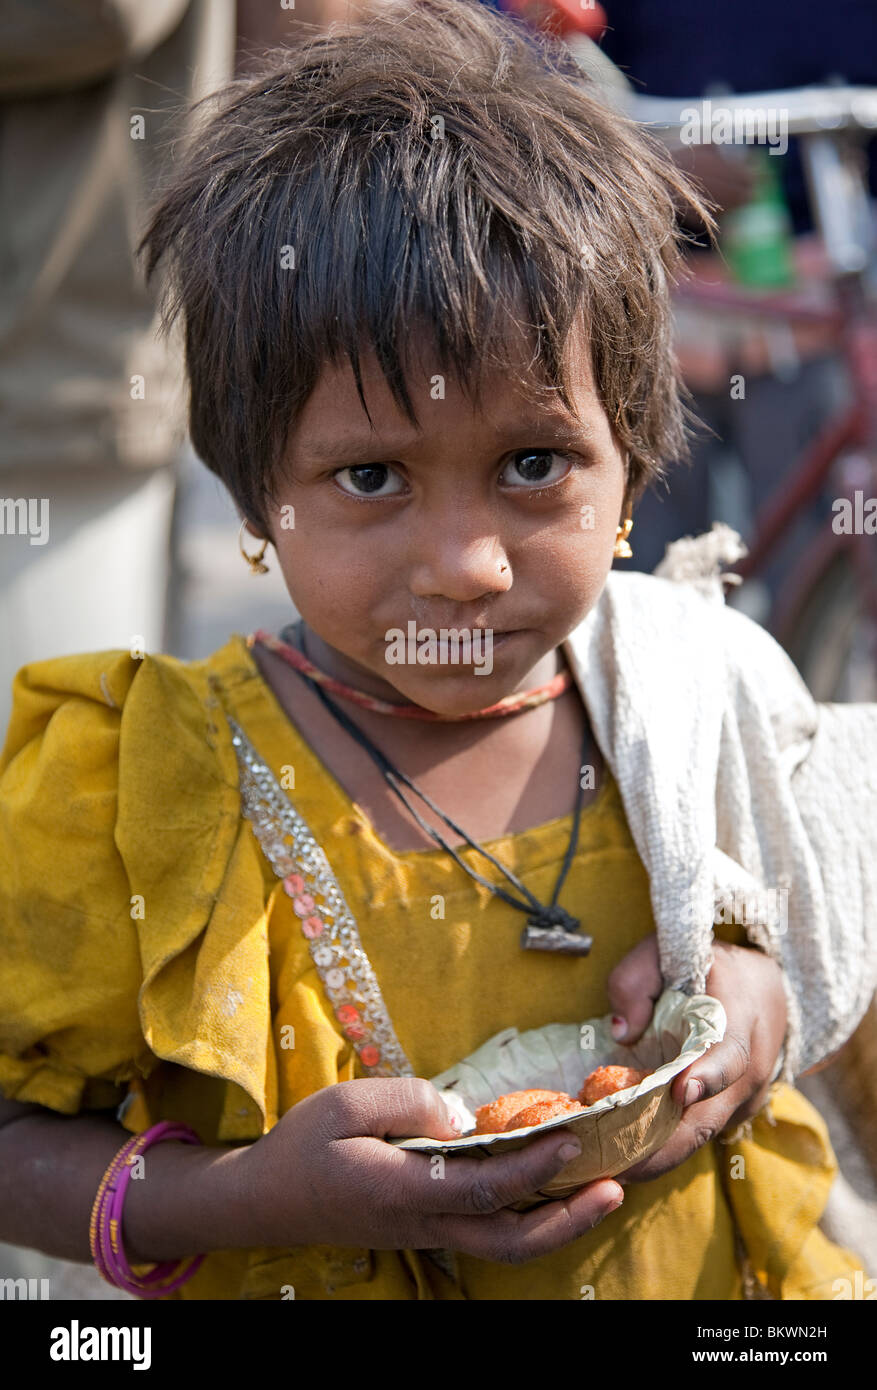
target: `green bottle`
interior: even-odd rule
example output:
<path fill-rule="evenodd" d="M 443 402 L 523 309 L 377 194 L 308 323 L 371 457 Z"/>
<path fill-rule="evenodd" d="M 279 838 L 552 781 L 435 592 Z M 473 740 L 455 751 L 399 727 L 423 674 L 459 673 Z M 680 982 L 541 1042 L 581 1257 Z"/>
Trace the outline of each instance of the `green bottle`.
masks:
<path fill-rule="evenodd" d="M 754 179 L 753 195 L 746 204 L 725 214 L 722 220 L 723 244 L 726 257 L 734 279 L 745 287 L 776 288 L 790 285 L 794 282 L 793 241 L 792 226 L 779 175 L 776 157 L 760 150 L 753 153 L 752 164 Z"/>

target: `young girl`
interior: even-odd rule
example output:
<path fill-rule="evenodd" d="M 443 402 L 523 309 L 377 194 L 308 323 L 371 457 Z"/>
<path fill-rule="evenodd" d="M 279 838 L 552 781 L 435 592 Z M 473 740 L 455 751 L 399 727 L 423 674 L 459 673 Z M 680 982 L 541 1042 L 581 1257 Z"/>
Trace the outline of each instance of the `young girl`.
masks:
<path fill-rule="evenodd" d="M 117 650 L 36 663 L 20 670 L 2 764 L 2 969 L 0 975 L 2 1239 L 84 1262 L 143 1296 L 222 1299 L 832 1299 L 864 1271 L 818 1228 L 836 1167 L 824 1122 L 792 1084 L 849 1038 L 874 992 L 874 879 L 864 854 L 875 789 L 842 749 L 851 730 L 875 746 L 877 710 L 819 710 L 772 639 L 722 604 L 718 566 L 701 587 L 609 570 L 626 545 L 632 502 L 683 442 L 667 289 L 677 262 L 674 198 L 697 200 L 660 149 L 586 91 L 555 50 L 467 0 L 421 0 L 274 55 L 265 75 L 231 87 L 179 166 L 146 235 L 150 266 L 166 261 L 186 331 L 193 443 L 229 487 L 260 546 L 243 554 L 259 573 L 269 541 L 300 618 L 279 634 L 237 635 L 204 662 Z M 728 1012 L 727 1036 L 673 1083 L 684 1114 L 670 1142 L 635 1169 L 524 1213 L 511 1209 L 566 1165 L 572 1134 L 558 1129 L 491 1161 L 450 1157 L 439 1182 L 427 1157 L 391 1146 L 393 1136 L 455 1137 L 451 1114 L 428 1081 L 509 1025 L 524 1030 L 615 1011 L 619 1038 L 635 1041 L 665 986 L 715 995 Z M 749 888 L 786 892 L 788 913 L 752 923 L 715 909 Z"/>

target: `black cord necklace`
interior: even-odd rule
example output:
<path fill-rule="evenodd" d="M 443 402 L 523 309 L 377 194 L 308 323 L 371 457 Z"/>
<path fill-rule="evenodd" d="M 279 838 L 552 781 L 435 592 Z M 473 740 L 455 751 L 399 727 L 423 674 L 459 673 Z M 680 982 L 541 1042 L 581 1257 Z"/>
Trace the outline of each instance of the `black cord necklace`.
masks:
<path fill-rule="evenodd" d="M 578 840 L 583 788 L 580 777 L 570 839 L 550 905 L 543 905 L 512 872 L 485 849 L 477 844 L 421 790 L 403 773 L 394 766 L 386 756 L 343 711 L 339 709 L 318 683 L 299 670 L 301 676 L 336 720 L 366 751 L 382 772 L 388 785 L 424 831 L 445 850 L 467 874 L 511 906 L 530 914 L 521 935 L 521 946 L 527 949 L 574 955 L 587 955 L 590 951 L 594 939 L 579 932 L 580 922 L 556 903 L 571 864 Z M 434 828 L 427 823 L 401 791 L 400 782 L 418 796 L 446 825 L 495 866 L 527 901 L 521 901 L 502 887 L 488 880 L 471 868 Z M 291 640 L 306 657 L 303 626 L 300 622 L 284 630 L 284 640 Z M 589 744 L 588 730 L 586 726 L 580 761 L 585 762 Z"/>

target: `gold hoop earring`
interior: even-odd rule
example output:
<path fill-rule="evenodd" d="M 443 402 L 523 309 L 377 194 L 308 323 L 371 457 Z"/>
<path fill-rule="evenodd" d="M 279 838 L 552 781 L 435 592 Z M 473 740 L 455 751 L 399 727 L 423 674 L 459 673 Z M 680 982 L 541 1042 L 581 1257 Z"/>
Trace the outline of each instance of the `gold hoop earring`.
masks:
<path fill-rule="evenodd" d="M 617 526 L 617 536 L 613 554 L 615 558 L 632 558 L 633 554 L 632 550 L 627 541 L 633 526 L 633 521 L 631 517 L 626 517 L 622 525 Z"/>
<path fill-rule="evenodd" d="M 243 519 L 239 532 L 239 548 L 242 555 L 249 565 L 251 574 L 256 575 L 269 572 L 269 567 L 262 562 L 268 543 L 267 539 L 263 540 L 262 547 L 258 553 L 251 555 L 246 552 L 243 545 L 243 534 L 247 519 Z"/>

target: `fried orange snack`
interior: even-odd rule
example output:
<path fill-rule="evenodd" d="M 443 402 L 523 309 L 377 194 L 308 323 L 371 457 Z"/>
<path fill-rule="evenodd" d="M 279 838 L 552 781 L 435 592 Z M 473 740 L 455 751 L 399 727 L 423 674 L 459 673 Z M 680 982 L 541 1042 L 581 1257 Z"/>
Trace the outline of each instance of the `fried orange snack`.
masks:
<path fill-rule="evenodd" d="M 537 1125 L 564 1115 L 570 1115 L 584 1113 L 584 1107 L 577 1101 L 567 1096 L 551 1100 L 545 1100 L 534 1103 L 511 1117 L 505 1127 L 506 1131 Z"/>
<path fill-rule="evenodd" d="M 597 1068 L 587 1077 L 577 1099 L 586 1107 L 607 1096 L 637 1084 L 651 1073 L 630 1067 L 618 1065 L 610 1065 Z"/>
<path fill-rule="evenodd" d="M 476 1124 L 475 1134 L 502 1133 L 507 1127 L 508 1121 L 520 1111 L 539 1102 L 560 1100 L 570 1103 L 572 1098 L 567 1094 L 549 1090 L 531 1089 L 507 1094 L 488 1104 L 475 1110 Z"/>

